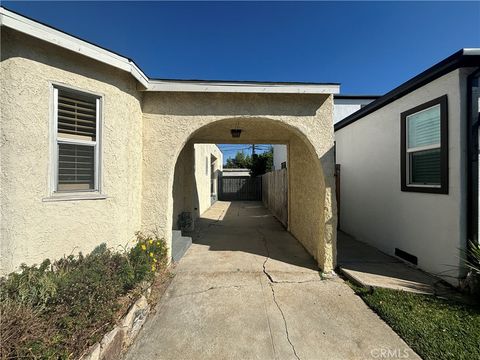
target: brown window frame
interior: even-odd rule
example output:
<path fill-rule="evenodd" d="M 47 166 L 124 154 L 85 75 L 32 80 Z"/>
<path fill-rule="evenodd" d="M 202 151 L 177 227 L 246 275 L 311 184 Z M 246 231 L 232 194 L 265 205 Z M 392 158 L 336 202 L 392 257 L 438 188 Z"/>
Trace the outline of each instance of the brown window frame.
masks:
<path fill-rule="evenodd" d="M 449 165 L 448 142 L 448 95 L 444 95 L 434 99 L 401 113 L 401 191 L 406 192 L 432 193 L 439 194 L 449 194 Z M 407 157 L 407 117 L 409 116 L 436 105 L 440 105 L 440 186 L 434 186 L 409 184 L 407 177 L 408 173 L 407 168 L 408 164 Z"/>

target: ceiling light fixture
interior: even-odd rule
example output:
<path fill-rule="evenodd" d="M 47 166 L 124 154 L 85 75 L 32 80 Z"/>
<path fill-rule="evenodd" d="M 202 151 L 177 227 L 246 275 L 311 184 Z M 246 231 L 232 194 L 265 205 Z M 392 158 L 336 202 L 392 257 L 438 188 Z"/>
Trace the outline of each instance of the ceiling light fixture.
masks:
<path fill-rule="evenodd" d="M 242 130 L 237 128 L 233 129 L 231 129 L 231 134 L 233 138 L 239 138 L 241 134 Z"/>

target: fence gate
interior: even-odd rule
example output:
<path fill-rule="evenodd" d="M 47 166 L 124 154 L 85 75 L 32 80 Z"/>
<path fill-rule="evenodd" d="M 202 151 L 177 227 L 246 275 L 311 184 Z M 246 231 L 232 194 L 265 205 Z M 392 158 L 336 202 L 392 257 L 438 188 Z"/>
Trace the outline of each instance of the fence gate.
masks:
<path fill-rule="evenodd" d="M 249 176 L 245 176 L 243 177 L 219 177 L 218 191 L 219 195 L 219 200 L 227 201 L 246 200 L 251 200 L 262 201 L 262 177 L 257 177 L 253 178 Z"/>

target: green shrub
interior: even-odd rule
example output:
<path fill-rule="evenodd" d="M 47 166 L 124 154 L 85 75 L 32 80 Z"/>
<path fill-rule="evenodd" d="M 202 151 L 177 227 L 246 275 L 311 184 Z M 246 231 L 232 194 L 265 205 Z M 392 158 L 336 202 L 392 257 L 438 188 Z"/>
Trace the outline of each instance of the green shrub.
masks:
<path fill-rule="evenodd" d="M 474 272 L 477 276 L 480 275 L 480 244 L 474 244 L 476 243 L 470 241 L 469 244 L 469 249 L 467 253 L 468 254 L 467 258 L 465 262 L 468 268 Z"/>
<path fill-rule="evenodd" d="M 1 288 L 0 295 L 0 301 L 8 298 L 13 299 L 18 303 L 35 307 L 45 308 L 50 300 L 56 295 L 56 289 L 55 276 L 50 262 L 47 258 L 39 267 L 34 266 L 29 267 L 24 264 L 21 265 L 19 273 L 13 273 L 9 275 L 8 280 L 2 279 L 0 283 Z"/>
<path fill-rule="evenodd" d="M 0 358 L 4 359 L 21 357 L 34 358 L 69 358 L 78 356 L 82 351 L 101 339 L 104 333 L 115 323 L 119 305 L 119 298 L 127 294 L 144 281 L 152 281 L 156 271 L 164 269 L 167 262 L 167 248 L 164 240 L 156 236 L 147 236 L 137 232 L 137 240 L 131 251 L 122 253 L 112 252 L 103 243 L 87 255 L 69 256 L 52 263 L 47 259 L 39 266 L 30 266 L 22 265 L 19 273 L 13 273 L 0 280 L 0 288 L 2 341 L 0 345 Z"/>
<path fill-rule="evenodd" d="M 151 279 L 154 272 L 160 268 L 162 268 L 166 265 L 167 259 L 167 247 L 164 240 L 157 235 L 151 235 L 147 236 L 139 232 L 136 233 L 137 239 L 136 247 L 133 247 L 129 253 L 129 260 L 134 269 L 135 282 L 139 282 Z"/>

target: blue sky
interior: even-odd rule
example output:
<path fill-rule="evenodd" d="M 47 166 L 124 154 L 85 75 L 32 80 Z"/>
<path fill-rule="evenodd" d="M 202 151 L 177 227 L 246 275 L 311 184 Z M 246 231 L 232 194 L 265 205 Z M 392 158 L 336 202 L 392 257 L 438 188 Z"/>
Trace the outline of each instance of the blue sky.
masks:
<path fill-rule="evenodd" d="M 343 94 L 383 94 L 463 47 L 480 47 L 480 2 L 212 2 L 33 2 L 20 2 L 2 1 L 5 7 L 48 24 L 131 58 L 137 63 L 148 76 L 158 78 L 329 82 L 340 82 Z"/>

